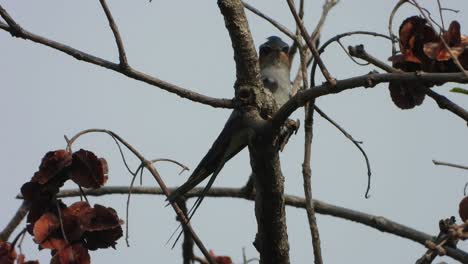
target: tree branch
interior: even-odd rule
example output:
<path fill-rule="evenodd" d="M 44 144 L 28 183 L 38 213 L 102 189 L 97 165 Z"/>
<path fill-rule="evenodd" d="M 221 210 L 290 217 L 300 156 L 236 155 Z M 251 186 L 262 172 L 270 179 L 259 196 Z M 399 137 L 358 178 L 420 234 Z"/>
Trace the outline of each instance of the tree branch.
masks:
<path fill-rule="evenodd" d="M 309 34 L 303 23 L 303 22 L 297 13 L 295 9 L 294 4 L 292 0 L 287 0 L 288 5 L 299 29 L 303 38 L 305 41 L 310 50 L 311 51 L 314 58 L 317 62 L 322 72 L 322 73 L 327 81 L 331 86 L 334 86 L 335 82 L 336 82 L 331 76 L 323 62 L 320 57 L 320 55 L 317 50 L 315 46 L 315 43 L 313 43 L 309 36 Z"/>
<path fill-rule="evenodd" d="M 164 90 L 190 100 L 196 102 L 220 108 L 233 108 L 233 103 L 231 99 L 221 99 L 209 97 L 181 87 L 164 81 L 139 71 L 130 67 L 122 68 L 120 65 L 84 52 L 63 44 L 32 33 L 20 27 L 0 5 L 0 15 L 7 21 L 8 25 L 4 23 L 0 22 L 0 29 L 9 32 L 14 36 L 35 42 L 60 51 L 77 59 L 105 68 L 118 72 L 129 77 L 149 84 L 160 88 Z"/>
<path fill-rule="evenodd" d="M 468 111 L 467 111 L 450 100 L 447 97 L 443 96 L 428 88 L 425 92 L 428 96 L 435 100 L 438 105 L 441 109 L 445 109 L 451 112 L 465 120 L 468 125 Z M 350 56 L 351 55 L 364 60 L 388 72 L 393 73 L 401 73 L 402 71 L 394 68 L 387 64 L 381 61 L 369 54 L 365 51 L 363 45 L 359 45 L 355 47 L 349 47 Z"/>
<path fill-rule="evenodd" d="M 370 88 L 375 86 L 380 83 L 384 83 L 392 81 L 400 82 L 403 81 L 418 81 L 434 83 L 456 82 L 459 83 L 468 83 L 468 78 L 462 73 L 437 73 L 415 72 L 387 73 L 378 73 L 372 72 L 367 74 L 337 81 L 335 86 L 331 86 L 327 83 L 322 84 L 309 89 L 300 91 L 281 107 L 272 118 L 273 127 L 280 127 L 291 114 L 300 107 L 304 106 L 309 101 L 325 95 L 343 92 L 343 91 L 360 87 Z"/>
<path fill-rule="evenodd" d="M 281 171 L 278 149 L 274 143 L 275 131 L 269 125 L 264 118 L 276 110 L 275 103 L 269 91 L 264 89 L 260 77 L 260 70 L 257 55 L 244 11 L 244 6 L 240 0 L 218 0 L 218 5 L 224 18 L 226 27 L 229 33 L 234 51 L 234 57 L 236 64 L 236 82 L 234 86 L 236 91 L 236 98 L 243 100 L 247 99 L 247 106 L 243 108 L 243 119 L 248 122 L 248 126 L 253 132 L 249 139 L 249 151 L 256 192 L 255 211 L 258 229 L 254 244 L 260 254 L 260 263 L 268 263 L 289 264 L 289 248 L 285 215 L 284 192 L 284 178 Z M 252 103 L 255 107 L 251 109 Z"/>
<path fill-rule="evenodd" d="M 101 5 L 104 11 L 109 23 L 109 25 L 114 35 L 118 50 L 119 54 L 119 57 L 120 65 L 123 69 L 124 68 L 129 66 L 128 63 L 123 43 L 117 25 L 114 20 L 111 13 L 110 9 L 109 9 L 105 0 L 100 0 Z"/>
<path fill-rule="evenodd" d="M 463 108 L 447 98 L 447 97 L 441 95 L 430 89 L 428 89 L 427 91 L 426 89 L 426 94 L 430 97 L 435 100 L 439 108 L 447 110 L 453 113 L 466 121 L 468 126 L 468 111 Z"/>
<path fill-rule="evenodd" d="M 152 175 L 164 193 L 167 198 L 169 196 L 170 192 L 156 169 L 153 165 L 153 162 L 147 159 L 131 145 L 118 135 L 113 132 L 109 130 L 99 129 L 88 129 L 80 132 L 67 141 L 67 149 L 71 150 L 71 146 L 77 139 L 86 134 L 93 133 L 103 133 L 107 134 L 113 138 L 116 142 L 120 142 L 122 144 L 139 159 L 141 163 Z M 186 216 L 177 203 L 177 202 L 170 203 L 177 216 L 179 221 L 183 224 L 184 231 L 188 231 L 191 235 L 195 243 L 203 254 L 210 264 L 216 264 L 215 262 L 202 242 L 191 226 Z"/>
<path fill-rule="evenodd" d="M 468 170 L 468 166 L 465 166 L 451 163 L 443 162 L 435 160 L 433 160 L 434 165 L 438 165 L 452 167 L 461 169 Z"/>
<path fill-rule="evenodd" d="M 317 213 L 344 219 L 365 225 L 383 232 L 389 233 L 418 243 L 424 246 L 426 242 L 431 240 L 432 236 L 423 232 L 419 231 L 407 226 L 403 225 L 381 216 L 377 216 L 354 210 L 338 206 L 314 199 L 315 208 Z M 242 188 L 235 188 L 213 187 L 206 193 L 206 197 L 229 198 L 239 198 L 252 201 L 255 199 L 255 194 L 245 192 Z M 89 196 L 100 196 L 114 194 L 128 194 L 129 190 L 129 186 L 115 186 L 111 187 L 102 187 L 98 189 L 93 189 L 85 190 L 85 194 Z M 160 195 L 164 195 L 164 191 L 160 188 L 156 187 L 144 187 L 138 186 L 132 188 L 132 194 Z M 285 202 L 288 206 L 292 206 L 298 208 L 305 208 L 305 202 L 304 198 L 292 195 L 285 194 Z M 447 255 L 464 263 L 468 262 L 468 253 L 461 250 L 443 247 L 447 250 Z M 71 189 L 59 191 L 58 197 L 66 198 L 67 197 L 76 197 L 80 196 L 80 189 Z M 187 193 L 186 197 L 189 198 L 197 197 L 203 194 L 204 187 L 197 187 Z M 170 192 L 176 188 L 169 188 Z"/>
<path fill-rule="evenodd" d="M 261 87 L 260 76 L 260 72 L 256 50 L 254 44 L 245 14 L 243 3 L 239 0 L 218 0 L 218 5 L 222 14 L 224 17 L 225 25 L 229 33 L 234 53 L 234 57 L 236 64 L 236 78 L 235 89 L 246 86 L 247 87 Z"/>
<path fill-rule="evenodd" d="M 272 18 L 268 16 L 259 10 L 244 1 L 242 1 L 244 7 L 253 13 L 269 22 L 270 23 L 280 31 L 286 35 L 290 38 L 294 40 L 295 39 L 295 35 L 287 28 L 283 25 L 278 22 Z"/>
<path fill-rule="evenodd" d="M 321 249 L 321 244 L 318 226 L 315 214 L 315 208 L 312 194 L 311 173 L 311 167 L 310 163 L 311 157 L 311 148 L 313 137 L 313 119 L 315 100 L 311 100 L 305 107 L 304 129 L 305 133 L 304 140 L 304 158 L 302 168 L 304 193 L 306 209 L 310 232 L 311 233 L 314 256 L 314 264 L 323 264 L 323 259 Z M 303 84 L 304 89 L 309 86 L 307 78 L 306 53 L 304 49 L 300 48 L 300 59 L 302 72 Z M 299 46 L 301 46 L 301 42 L 299 40 Z"/>
<path fill-rule="evenodd" d="M 17 210 L 15 214 L 6 226 L 0 233 L 0 241 L 8 241 L 9 237 L 21 222 L 28 212 L 31 205 L 31 203 L 27 201 L 23 201 L 19 208 Z"/>

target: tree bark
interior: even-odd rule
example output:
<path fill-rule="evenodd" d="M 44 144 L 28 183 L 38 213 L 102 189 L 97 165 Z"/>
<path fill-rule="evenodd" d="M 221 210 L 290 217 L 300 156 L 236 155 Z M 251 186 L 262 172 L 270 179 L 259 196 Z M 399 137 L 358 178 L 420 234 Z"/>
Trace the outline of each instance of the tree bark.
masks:
<path fill-rule="evenodd" d="M 267 264 L 289 264 L 289 249 L 285 210 L 284 183 L 284 176 L 282 175 L 278 149 L 274 141 L 275 137 L 269 124 L 266 128 L 256 133 L 249 145 L 251 164 L 253 172 L 256 193 L 255 200 L 255 211 L 258 229 L 254 244 L 260 254 L 260 263 Z"/>

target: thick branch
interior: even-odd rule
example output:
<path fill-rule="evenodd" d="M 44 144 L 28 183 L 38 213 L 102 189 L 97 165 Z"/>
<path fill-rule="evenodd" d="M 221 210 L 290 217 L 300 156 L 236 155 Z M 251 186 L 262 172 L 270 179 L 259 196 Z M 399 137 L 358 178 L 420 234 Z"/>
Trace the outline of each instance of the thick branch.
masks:
<path fill-rule="evenodd" d="M 80 60 L 102 67 L 118 72 L 132 78 L 160 88 L 164 90 L 195 102 L 221 108 L 233 108 L 232 100 L 228 99 L 221 99 L 209 97 L 164 81 L 139 71 L 130 67 L 122 68 L 117 64 L 84 52 L 63 44 L 32 33 L 20 27 L 15 22 L 16 28 L 0 22 L 0 29 L 10 32 L 14 36 L 35 42 L 60 51 L 73 57 L 78 60 Z M 0 6 L 0 14 L 5 17 L 10 17 L 9 14 Z"/>
<path fill-rule="evenodd" d="M 425 93 L 430 97 L 435 100 L 439 107 L 443 109 L 447 110 L 455 114 L 463 119 L 468 123 L 468 111 L 453 102 L 446 97 L 441 95 L 430 89 L 426 89 Z M 359 45 L 355 47 L 349 47 L 349 51 L 350 55 L 364 60 L 388 72 L 393 73 L 398 73 L 403 71 L 396 69 L 367 53 L 362 45 Z"/>
<path fill-rule="evenodd" d="M 378 73 L 372 72 L 368 74 L 337 81 L 335 86 L 331 86 L 327 83 L 306 90 L 300 91 L 279 109 L 273 117 L 272 121 L 274 127 L 280 127 L 291 114 L 300 107 L 304 106 L 309 101 L 322 96 L 335 93 L 339 93 L 346 90 L 361 87 L 373 87 L 380 83 L 383 83 L 393 81 L 397 82 L 406 81 L 419 81 L 433 83 L 443 83 L 447 82 L 468 83 L 468 78 L 462 73 L 433 73 L 417 72 L 413 73 L 409 72 L 399 73 Z"/>
<path fill-rule="evenodd" d="M 235 89 L 246 86 L 247 87 L 261 87 L 260 76 L 260 72 L 256 50 L 254 44 L 245 14 L 243 3 L 239 0 L 218 0 L 218 5 L 222 14 L 224 17 L 225 25 L 229 33 L 234 52 L 234 57 L 236 64 L 236 80 Z"/>
<path fill-rule="evenodd" d="M 271 128 L 267 126 L 256 131 L 256 135 L 249 144 L 250 157 L 255 189 L 256 193 L 255 198 L 255 212 L 258 229 L 254 244 L 260 254 L 261 264 L 268 264 L 272 263 L 285 264 L 289 264 L 289 247 L 285 211 L 284 184 L 284 177 L 282 174 L 277 144 L 274 143 L 274 135 Z M 255 117 L 261 120 L 260 116 Z"/>
<path fill-rule="evenodd" d="M 382 232 L 390 233 L 400 237 L 405 238 L 425 246 L 426 241 L 431 240 L 433 236 L 403 225 L 381 216 L 377 216 L 354 210 L 338 206 L 314 199 L 315 208 L 317 213 L 327 215 L 344 219 L 359 223 L 376 229 Z M 255 195 L 245 191 L 241 188 L 233 188 L 213 187 L 206 193 L 206 197 L 231 198 L 239 198 L 254 201 Z M 85 194 L 89 196 L 100 196 L 114 194 L 122 194 L 127 195 L 129 191 L 129 186 L 117 186 L 115 187 L 103 187 L 99 189 L 89 190 L 85 190 Z M 132 194 L 165 195 L 161 188 L 153 187 L 132 187 Z M 285 204 L 291 206 L 298 208 L 305 208 L 305 199 L 300 197 L 285 194 Z M 458 249 L 445 248 L 447 251 L 447 255 L 464 263 L 468 262 L 468 253 Z M 80 196 L 80 190 L 74 189 L 72 190 L 63 190 L 57 195 L 60 197 L 76 197 Z M 204 187 L 197 187 L 187 193 L 186 198 L 198 197 L 203 193 Z M 170 188 L 170 191 L 176 189 Z"/>

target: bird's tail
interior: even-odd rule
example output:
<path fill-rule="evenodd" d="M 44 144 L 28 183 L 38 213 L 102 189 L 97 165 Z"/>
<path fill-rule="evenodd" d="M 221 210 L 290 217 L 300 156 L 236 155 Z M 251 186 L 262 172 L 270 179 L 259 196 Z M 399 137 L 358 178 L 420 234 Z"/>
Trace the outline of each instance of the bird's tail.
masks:
<path fill-rule="evenodd" d="M 210 173 L 205 170 L 206 169 L 201 169 L 201 171 L 197 173 L 195 170 L 191 177 L 186 182 L 170 193 L 166 200 L 170 203 L 174 202 L 183 195 L 185 195 L 185 194 L 196 186 L 206 178 Z"/>

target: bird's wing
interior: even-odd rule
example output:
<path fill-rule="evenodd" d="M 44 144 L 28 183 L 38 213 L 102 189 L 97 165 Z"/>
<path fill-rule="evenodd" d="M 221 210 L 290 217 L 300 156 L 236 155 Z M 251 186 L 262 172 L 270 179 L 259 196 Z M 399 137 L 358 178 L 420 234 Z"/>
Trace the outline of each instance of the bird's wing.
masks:
<path fill-rule="evenodd" d="M 174 202 L 175 200 L 188 192 L 214 172 L 219 172 L 227 161 L 237 154 L 247 145 L 248 141 L 247 133 L 243 126 L 240 114 L 235 110 L 234 110 L 225 125 L 223 129 L 208 152 L 200 162 L 187 181 L 170 194 L 167 199 L 170 202 Z"/>

